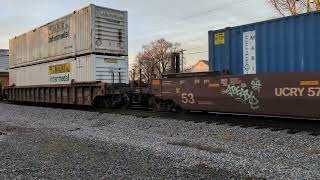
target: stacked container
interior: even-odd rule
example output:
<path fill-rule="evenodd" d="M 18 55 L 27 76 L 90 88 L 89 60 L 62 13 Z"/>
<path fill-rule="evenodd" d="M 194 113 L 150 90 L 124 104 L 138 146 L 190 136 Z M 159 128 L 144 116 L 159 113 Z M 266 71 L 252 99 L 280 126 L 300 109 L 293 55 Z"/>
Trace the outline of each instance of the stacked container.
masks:
<path fill-rule="evenodd" d="M 10 40 L 10 85 L 22 86 L 37 85 L 60 84 L 67 84 L 72 82 L 101 81 L 107 83 L 128 83 L 128 33 L 127 12 L 93 5 L 88 6 L 31 31 L 16 37 Z"/>
<path fill-rule="evenodd" d="M 245 25 L 213 31 L 209 31 L 209 63 L 210 71 L 228 72 L 235 75 L 244 74 L 269 73 L 282 72 L 320 72 L 320 55 L 317 49 L 320 42 L 319 30 L 320 28 L 320 12 L 314 12 L 295 16 L 287 17 L 266 21 Z"/>

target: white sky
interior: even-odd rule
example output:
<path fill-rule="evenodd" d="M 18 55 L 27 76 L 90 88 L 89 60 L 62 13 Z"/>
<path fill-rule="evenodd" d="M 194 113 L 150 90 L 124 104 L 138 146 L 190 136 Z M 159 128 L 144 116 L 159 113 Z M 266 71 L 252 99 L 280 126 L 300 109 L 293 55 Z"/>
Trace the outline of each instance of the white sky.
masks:
<path fill-rule="evenodd" d="M 186 49 L 186 58 L 188 64 L 192 64 L 200 59 L 208 59 L 208 53 L 203 51 L 208 51 L 208 31 L 269 19 L 278 16 L 266 2 L 266 0 L 156 0 L 73 0 L 0 0 L 0 48 L 8 48 L 8 39 L 37 27 L 71 12 L 76 9 L 79 9 L 91 3 L 116 9 L 127 10 L 129 15 L 129 55 L 130 63 L 132 63 L 138 51 L 141 51 L 143 45 L 149 42 L 163 37 L 170 41 L 182 43 L 182 48 Z M 194 52 L 204 52 L 194 54 Z"/>

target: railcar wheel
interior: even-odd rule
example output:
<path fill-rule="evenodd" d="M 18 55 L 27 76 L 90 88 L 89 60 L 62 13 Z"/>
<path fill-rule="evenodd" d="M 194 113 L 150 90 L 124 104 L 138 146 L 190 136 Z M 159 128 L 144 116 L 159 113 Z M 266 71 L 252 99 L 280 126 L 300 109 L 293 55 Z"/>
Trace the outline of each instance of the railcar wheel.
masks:
<path fill-rule="evenodd" d="M 190 110 L 184 109 L 183 108 L 179 106 L 175 106 L 175 111 L 178 113 L 185 114 L 190 113 Z"/>
<path fill-rule="evenodd" d="M 156 98 L 154 98 L 152 102 L 152 110 L 155 112 L 172 112 L 174 110 L 175 106 L 174 102 L 170 100 L 163 100 Z"/>
<path fill-rule="evenodd" d="M 98 96 L 94 99 L 93 104 L 93 106 L 97 108 L 105 108 L 105 106 L 104 97 Z"/>
<path fill-rule="evenodd" d="M 172 112 L 175 106 L 174 102 L 170 100 L 166 100 L 164 103 L 164 110 L 167 112 Z"/>
<path fill-rule="evenodd" d="M 161 100 L 157 98 L 152 98 L 152 104 L 151 102 L 152 111 L 155 112 L 160 112 L 161 110 L 161 101 L 160 103 Z"/>

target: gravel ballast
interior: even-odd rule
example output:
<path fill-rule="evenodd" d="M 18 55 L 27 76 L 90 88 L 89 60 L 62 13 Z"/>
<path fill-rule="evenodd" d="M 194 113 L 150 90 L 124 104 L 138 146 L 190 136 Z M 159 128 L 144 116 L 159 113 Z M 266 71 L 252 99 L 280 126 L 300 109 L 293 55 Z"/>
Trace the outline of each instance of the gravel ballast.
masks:
<path fill-rule="evenodd" d="M 13 149 L 17 149 L 14 153 L 17 161 L 26 158 L 23 162 L 32 161 L 32 156 L 21 156 L 21 154 L 41 153 L 36 161 L 42 162 L 48 156 L 48 163 L 51 168 L 51 173 L 56 173 L 50 178 L 78 178 L 117 177 L 145 178 L 156 177 L 172 178 L 176 177 L 183 178 L 234 177 L 232 178 L 248 177 L 274 179 L 317 179 L 320 175 L 320 137 L 311 136 L 306 133 L 289 134 L 285 131 L 271 131 L 267 129 L 244 128 L 234 126 L 187 122 L 178 120 L 155 118 L 142 118 L 133 116 L 61 109 L 4 104 L 0 104 L 0 131 L 8 134 L 0 136 L 1 151 L 0 156 L 6 160 L 1 162 L 0 177 L 8 178 L 19 177 L 19 168 L 10 166 L 10 155 Z M 62 148 L 61 153 L 54 154 L 55 148 L 51 154 L 40 155 L 45 152 L 47 146 L 54 146 L 59 140 L 63 144 L 70 144 L 69 148 Z M 44 167 L 41 163 L 34 166 L 38 171 L 27 171 L 30 177 L 49 178 L 40 173 L 48 171 L 40 168 Z M 71 173 L 64 174 L 59 171 L 59 167 L 56 163 L 60 161 L 63 162 L 64 156 L 74 159 L 79 159 L 79 161 L 71 161 L 69 165 L 61 163 L 61 168 L 65 166 L 66 171 Z M 135 167 L 124 162 L 138 162 Z M 83 169 L 92 169 L 92 173 L 82 170 Z M 93 159 L 92 164 L 88 164 L 88 159 Z M 95 158 L 101 154 L 100 160 Z M 97 153 L 103 150 L 104 154 Z M 28 150 L 24 149 L 27 145 Z"/>

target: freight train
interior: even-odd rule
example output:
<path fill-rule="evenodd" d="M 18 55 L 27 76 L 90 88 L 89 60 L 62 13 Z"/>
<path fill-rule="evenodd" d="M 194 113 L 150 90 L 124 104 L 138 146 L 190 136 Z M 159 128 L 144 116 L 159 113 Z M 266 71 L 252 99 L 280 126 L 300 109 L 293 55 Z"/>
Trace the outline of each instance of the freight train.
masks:
<path fill-rule="evenodd" d="M 99 106 L 111 108 L 138 105 L 146 109 L 151 108 L 155 111 L 198 111 L 255 115 L 295 117 L 311 119 L 320 119 L 320 112 L 318 106 L 320 102 L 320 65 L 317 60 L 320 56 L 316 48 L 320 41 L 317 31 L 319 27 L 320 14 L 318 12 L 283 18 L 209 32 L 209 62 L 211 72 L 193 73 L 180 73 L 176 68 L 176 73 L 168 74 L 159 79 L 154 79 L 150 85 L 142 86 L 140 80 L 137 86 L 128 83 L 127 32 L 127 12 L 91 5 L 80 10 L 27 33 L 10 40 L 10 87 L 5 89 L 5 95 L 9 101 Z M 178 57 L 174 57 L 172 67 L 178 67 Z"/>

